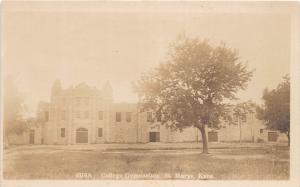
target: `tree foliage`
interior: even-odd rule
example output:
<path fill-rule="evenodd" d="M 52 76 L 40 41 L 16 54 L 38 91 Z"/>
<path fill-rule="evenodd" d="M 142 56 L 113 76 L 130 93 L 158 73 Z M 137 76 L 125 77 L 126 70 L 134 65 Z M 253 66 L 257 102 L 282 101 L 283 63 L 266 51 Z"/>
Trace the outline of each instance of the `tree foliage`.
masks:
<path fill-rule="evenodd" d="M 8 77 L 5 81 L 4 86 L 4 96 L 3 101 L 4 99 L 3 113 L 4 133 L 7 138 L 10 134 L 16 134 L 20 135 L 21 134 L 27 129 L 26 122 L 23 118 L 22 116 L 22 112 L 24 108 L 24 105 L 23 100 L 12 78 Z"/>
<path fill-rule="evenodd" d="M 235 93 L 241 89 L 245 89 L 252 75 L 252 71 L 248 71 L 246 65 L 240 61 L 237 51 L 229 48 L 224 44 L 217 46 L 211 46 L 207 40 L 202 41 L 196 38 L 184 38 L 178 39 L 170 45 L 169 53 L 166 62 L 161 64 L 156 68 L 147 74 L 142 75 L 141 79 L 135 83 L 134 87 L 139 96 L 142 111 L 155 111 L 156 118 L 162 117 L 162 123 L 172 128 L 179 129 L 192 126 L 199 128 L 202 134 L 202 139 L 205 134 L 205 126 L 213 127 L 217 127 L 222 117 L 226 116 L 228 109 L 225 101 L 236 99 Z"/>
<path fill-rule="evenodd" d="M 283 77 L 283 81 L 277 86 L 277 88 L 271 90 L 265 89 L 263 93 L 264 106 L 259 107 L 257 109 L 258 118 L 264 120 L 266 124 L 269 129 L 278 130 L 281 132 L 286 133 L 289 139 L 290 127 L 290 79 L 288 75 L 287 75 Z"/>
<path fill-rule="evenodd" d="M 246 119 L 247 114 L 254 114 L 255 112 L 256 106 L 257 106 L 253 101 L 249 100 L 250 101 L 243 102 L 236 104 L 233 108 L 233 116 L 234 114 L 237 118 L 242 119 Z M 230 120 L 228 121 L 234 124 L 237 125 L 236 121 L 234 120 Z"/>

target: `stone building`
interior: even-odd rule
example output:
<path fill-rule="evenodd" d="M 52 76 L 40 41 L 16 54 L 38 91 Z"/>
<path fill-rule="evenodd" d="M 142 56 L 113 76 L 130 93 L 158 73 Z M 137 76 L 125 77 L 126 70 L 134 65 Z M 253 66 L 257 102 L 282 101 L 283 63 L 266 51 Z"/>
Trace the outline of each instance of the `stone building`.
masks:
<path fill-rule="evenodd" d="M 109 143 L 137 143 L 160 142 L 190 142 L 201 141 L 201 135 L 198 129 L 191 127 L 187 128 L 182 131 L 173 131 L 158 123 L 152 123 L 152 112 L 142 113 L 138 113 L 138 104 L 120 103 L 113 102 L 113 90 L 109 83 L 106 83 L 103 88 L 99 89 L 95 87 L 91 87 L 84 83 L 82 83 L 74 87 L 63 89 L 59 81 L 57 81 L 52 85 L 50 103 L 41 102 L 38 107 L 37 116 L 45 121 L 40 127 L 36 127 L 30 130 L 27 140 L 28 143 L 35 144 L 86 144 Z M 231 142 L 240 140 L 252 142 L 261 141 L 279 141 L 282 136 L 279 132 L 266 130 L 263 122 L 259 120 L 253 114 L 247 116 L 242 122 L 240 126 L 238 125 L 221 124 L 221 128 L 217 130 L 207 129 L 208 141 L 227 141 Z M 285 137 L 281 140 L 286 141 Z"/>

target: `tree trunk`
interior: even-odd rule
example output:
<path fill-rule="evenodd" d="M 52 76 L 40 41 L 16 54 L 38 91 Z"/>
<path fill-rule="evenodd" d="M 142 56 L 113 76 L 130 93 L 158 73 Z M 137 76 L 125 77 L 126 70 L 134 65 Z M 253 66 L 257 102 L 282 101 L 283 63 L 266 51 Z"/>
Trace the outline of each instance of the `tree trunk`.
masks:
<path fill-rule="evenodd" d="M 238 117 L 239 131 L 240 135 L 239 133 L 239 143 L 243 142 L 242 141 L 242 133 L 241 124 L 241 120 L 239 118 L 241 117 Z"/>
<path fill-rule="evenodd" d="M 290 148 L 290 132 L 288 130 L 287 134 L 288 140 L 288 145 Z"/>
<path fill-rule="evenodd" d="M 203 149 L 202 153 L 204 154 L 208 154 L 208 143 L 206 134 L 205 130 L 205 126 L 198 129 L 200 130 L 202 137 Z"/>

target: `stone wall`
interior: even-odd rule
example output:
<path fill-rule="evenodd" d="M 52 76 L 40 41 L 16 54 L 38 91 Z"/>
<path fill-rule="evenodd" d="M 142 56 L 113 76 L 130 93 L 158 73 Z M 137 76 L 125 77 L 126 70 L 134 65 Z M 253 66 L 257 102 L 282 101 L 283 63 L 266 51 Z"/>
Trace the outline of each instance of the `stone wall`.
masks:
<path fill-rule="evenodd" d="M 67 89 L 62 89 L 59 83 L 55 83 L 52 89 L 50 104 L 44 103 L 40 106 L 39 115 L 43 115 L 45 112 L 49 112 L 49 119 L 42 128 L 41 134 L 44 144 L 76 144 L 76 130 L 79 128 L 84 128 L 88 130 L 88 143 L 146 143 L 150 141 L 150 132 L 159 132 L 160 136 L 160 142 L 190 142 L 201 141 L 201 133 L 197 128 L 191 127 L 185 128 L 182 132 L 169 129 L 157 122 L 147 122 L 147 113 L 138 113 L 138 104 L 124 103 L 113 103 L 112 90 L 107 84 L 100 90 L 94 87 L 90 87 L 83 83 Z M 247 116 L 247 120 L 241 123 L 242 141 L 257 141 L 261 139 L 268 142 L 268 132 L 265 128 L 263 122 L 259 120 L 253 114 Z M 224 121 L 220 129 L 216 130 L 218 137 L 218 141 L 223 141 L 232 142 L 240 140 L 240 125 L 226 124 Z M 89 102 L 85 105 L 78 105 L 77 102 L 78 97 L 83 98 L 88 98 Z M 84 119 L 76 117 L 78 112 L 88 111 L 89 116 Z M 121 122 L 116 121 L 116 113 L 121 111 Z M 129 111 L 131 115 L 131 121 L 126 121 L 126 115 Z M 65 137 L 61 137 L 61 128 L 65 128 Z M 102 136 L 98 137 L 98 128 L 102 128 Z M 103 111 L 103 119 L 99 119 L 99 111 Z M 285 141 L 285 137 L 280 134 L 280 141 Z M 206 128 L 207 138 L 208 132 L 213 130 Z M 62 119 L 63 112 L 66 116 Z M 263 128 L 263 134 L 261 130 Z"/>

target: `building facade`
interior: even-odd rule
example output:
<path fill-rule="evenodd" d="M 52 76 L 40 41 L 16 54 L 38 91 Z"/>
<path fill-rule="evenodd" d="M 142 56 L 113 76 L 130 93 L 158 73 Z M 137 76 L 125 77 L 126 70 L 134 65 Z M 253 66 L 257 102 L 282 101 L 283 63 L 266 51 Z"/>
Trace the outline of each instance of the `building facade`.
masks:
<path fill-rule="evenodd" d="M 156 122 L 152 122 L 152 112 L 138 113 L 138 104 L 122 103 L 115 103 L 113 100 L 113 90 L 108 82 L 100 90 L 95 87 L 91 87 L 84 83 L 82 83 L 74 87 L 63 89 L 59 81 L 57 81 L 52 85 L 50 103 L 41 102 L 38 107 L 37 116 L 45 121 L 41 126 L 31 129 L 28 138 L 29 143 L 34 144 L 64 144 L 68 145 L 75 144 L 121 143 L 137 143 L 160 142 L 192 142 L 201 141 L 201 135 L 198 129 L 193 127 L 186 128 L 182 132 L 178 131 L 173 131 Z M 223 142 L 244 141 L 254 142 L 261 141 L 286 141 L 281 134 L 275 131 L 266 130 L 263 122 L 257 119 L 254 114 L 249 114 L 241 123 L 241 125 L 237 125 L 221 124 L 219 130 L 207 129 L 207 136 L 209 141 L 225 141 Z"/>

